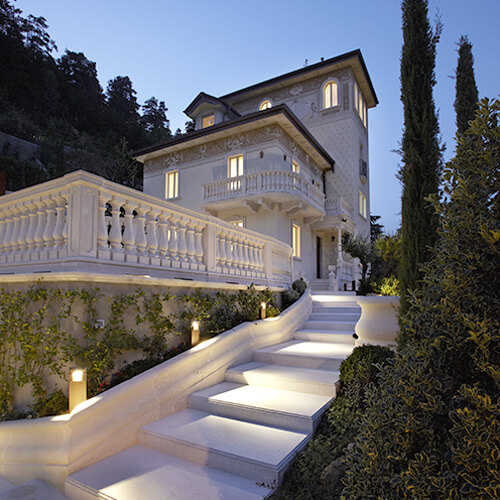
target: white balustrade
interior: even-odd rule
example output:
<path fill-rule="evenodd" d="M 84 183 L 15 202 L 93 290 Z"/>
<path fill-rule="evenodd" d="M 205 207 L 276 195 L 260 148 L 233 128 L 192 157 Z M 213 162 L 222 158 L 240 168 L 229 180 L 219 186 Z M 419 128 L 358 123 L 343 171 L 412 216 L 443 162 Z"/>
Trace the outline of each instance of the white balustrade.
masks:
<path fill-rule="evenodd" d="M 48 270 L 52 271 L 91 272 L 95 262 L 95 272 L 129 273 L 171 277 L 180 277 L 185 272 L 190 279 L 219 280 L 225 275 L 232 280 L 251 283 L 253 279 L 262 284 L 289 284 L 292 276 L 291 247 L 277 240 L 236 226 L 211 216 L 185 209 L 143 193 L 105 180 L 95 175 L 79 171 L 51 181 L 0 197 L 0 273 L 25 273 Z M 234 185 L 241 190 L 262 189 L 263 178 L 259 175 L 253 175 Z M 222 188 L 214 186 L 212 191 L 224 195 L 229 187 L 226 182 Z M 283 182 L 293 185 L 294 176 Z"/>
<path fill-rule="evenodd" d="M 260 194 L 264 192 L 271 193 L 288 193 L 300 197 L 323 212 L 325 203 L 325 197 L 322 191 L 308 181 L 300 174 L 287 171 L 263 171 L 236 177 L 224 179 L 213 183 L 204 185 L 204 202 L 212 202 L 237 197 Z"/>

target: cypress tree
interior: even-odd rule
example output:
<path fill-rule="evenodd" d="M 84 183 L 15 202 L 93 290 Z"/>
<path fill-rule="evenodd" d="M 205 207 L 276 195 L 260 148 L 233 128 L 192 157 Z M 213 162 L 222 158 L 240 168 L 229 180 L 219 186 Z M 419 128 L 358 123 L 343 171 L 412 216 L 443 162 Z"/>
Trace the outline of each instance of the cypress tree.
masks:
<path fill-rule="evenodd" d="M 456 71 L 456 98 L 454 104 L 456 115 L 457 133 L 462 136 L 469 127 L 469 122 L 474 120 L 479 98 L 475 78 L 473 64 L 472 45 L 467 36 L 461 36 L 458 46 L 458 61 Z"/>
<path fill-rule="evenodd" d="M 404 109 L 404 128 L 402 142 L 402 166 L 398 175 L 403 184 L 402 201 L 402 233 L 400 278 L 402 295 L 402 311 L 407 309 L 407 293 L 416 287 L 417 283 L 421 278 L 420 266 L 429 260 L 432 247 L 436 239 L 437 217 L 426 197 L 438 192 L 441 164 L 441 151 L 438 136 L 439 128 L 432 91 L 435 84 L 435 62 L 436 48 L 441 32 L 441 24 L 438 20 L 434 33 L 428 19 L 428 0 L 404 0 L 402 4 L 403 38 L 403 46 L 401 60 L 401 98 Z"/>

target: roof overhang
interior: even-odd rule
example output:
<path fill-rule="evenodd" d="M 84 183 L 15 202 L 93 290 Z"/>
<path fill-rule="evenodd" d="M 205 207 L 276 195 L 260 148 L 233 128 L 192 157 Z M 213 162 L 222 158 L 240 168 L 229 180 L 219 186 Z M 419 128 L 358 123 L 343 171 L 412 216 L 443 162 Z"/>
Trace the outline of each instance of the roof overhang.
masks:
<path fill-rule="evenodd" d="M 291 72 L 231 93 L 221 96 L 221 99 L 233 105 L 240 101 L 260 95 L 292 85 L 297 84 L 309 79 L 346 68 L 351 68 L 355 76 L 364 98 L 369 108 L 375 107 L 378 103 L 377 97 L 360 50 L 358 49 Z"/>
<path fill-rule="evenodd" d="M 264 111 L 260 111 L 209 127 L 175 138 L 167 142 L 151 146 L 135 152 L 133 158 L 142 163 L 172 153 L 203 144 L 209 141 L 214 141 L 259 128 L 271 125 L 279 125 L 309 156 L 321 170 L 327 170 L 333 168 L 335 162 L 325 150 L 310 133 L 307 129 L 285 104 L 277 106 Z"/>

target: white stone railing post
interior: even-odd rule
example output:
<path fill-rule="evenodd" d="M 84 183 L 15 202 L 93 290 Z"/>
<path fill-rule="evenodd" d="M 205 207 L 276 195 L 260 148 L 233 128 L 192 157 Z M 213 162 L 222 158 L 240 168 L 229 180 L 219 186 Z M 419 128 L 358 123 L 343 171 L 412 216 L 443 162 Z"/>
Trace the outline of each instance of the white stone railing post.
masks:
<path fill-rule="evenodd" d="M 158 213 L 152 206 L 147 215 L 148 215 L 147 230 L 147 246 L 151 265 L 160 265 L 160 260 L 158 252 L 158 237 L 157 233 L 158 229 L 158 221 L 157 219 Z"/>

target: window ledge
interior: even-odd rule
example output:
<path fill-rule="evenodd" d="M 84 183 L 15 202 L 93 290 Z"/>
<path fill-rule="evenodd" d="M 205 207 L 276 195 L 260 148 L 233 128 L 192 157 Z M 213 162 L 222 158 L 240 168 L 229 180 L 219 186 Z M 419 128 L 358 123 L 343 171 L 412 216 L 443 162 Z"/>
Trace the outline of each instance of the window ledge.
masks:
<path fill-rule="evenodd" d="M 182 197 L 178 196 L 174 198 L 165 198 L 165 201 L 176 201 L 182 199 L 180 198 Z"/>
<path fill-rule="evenodd" d="M 322 108 L 320 111 L 321 115 L 330 113 L 339 112 L 341 109 L 341 105 L 335 105 L 337 106 L 326 108 Z"/>

